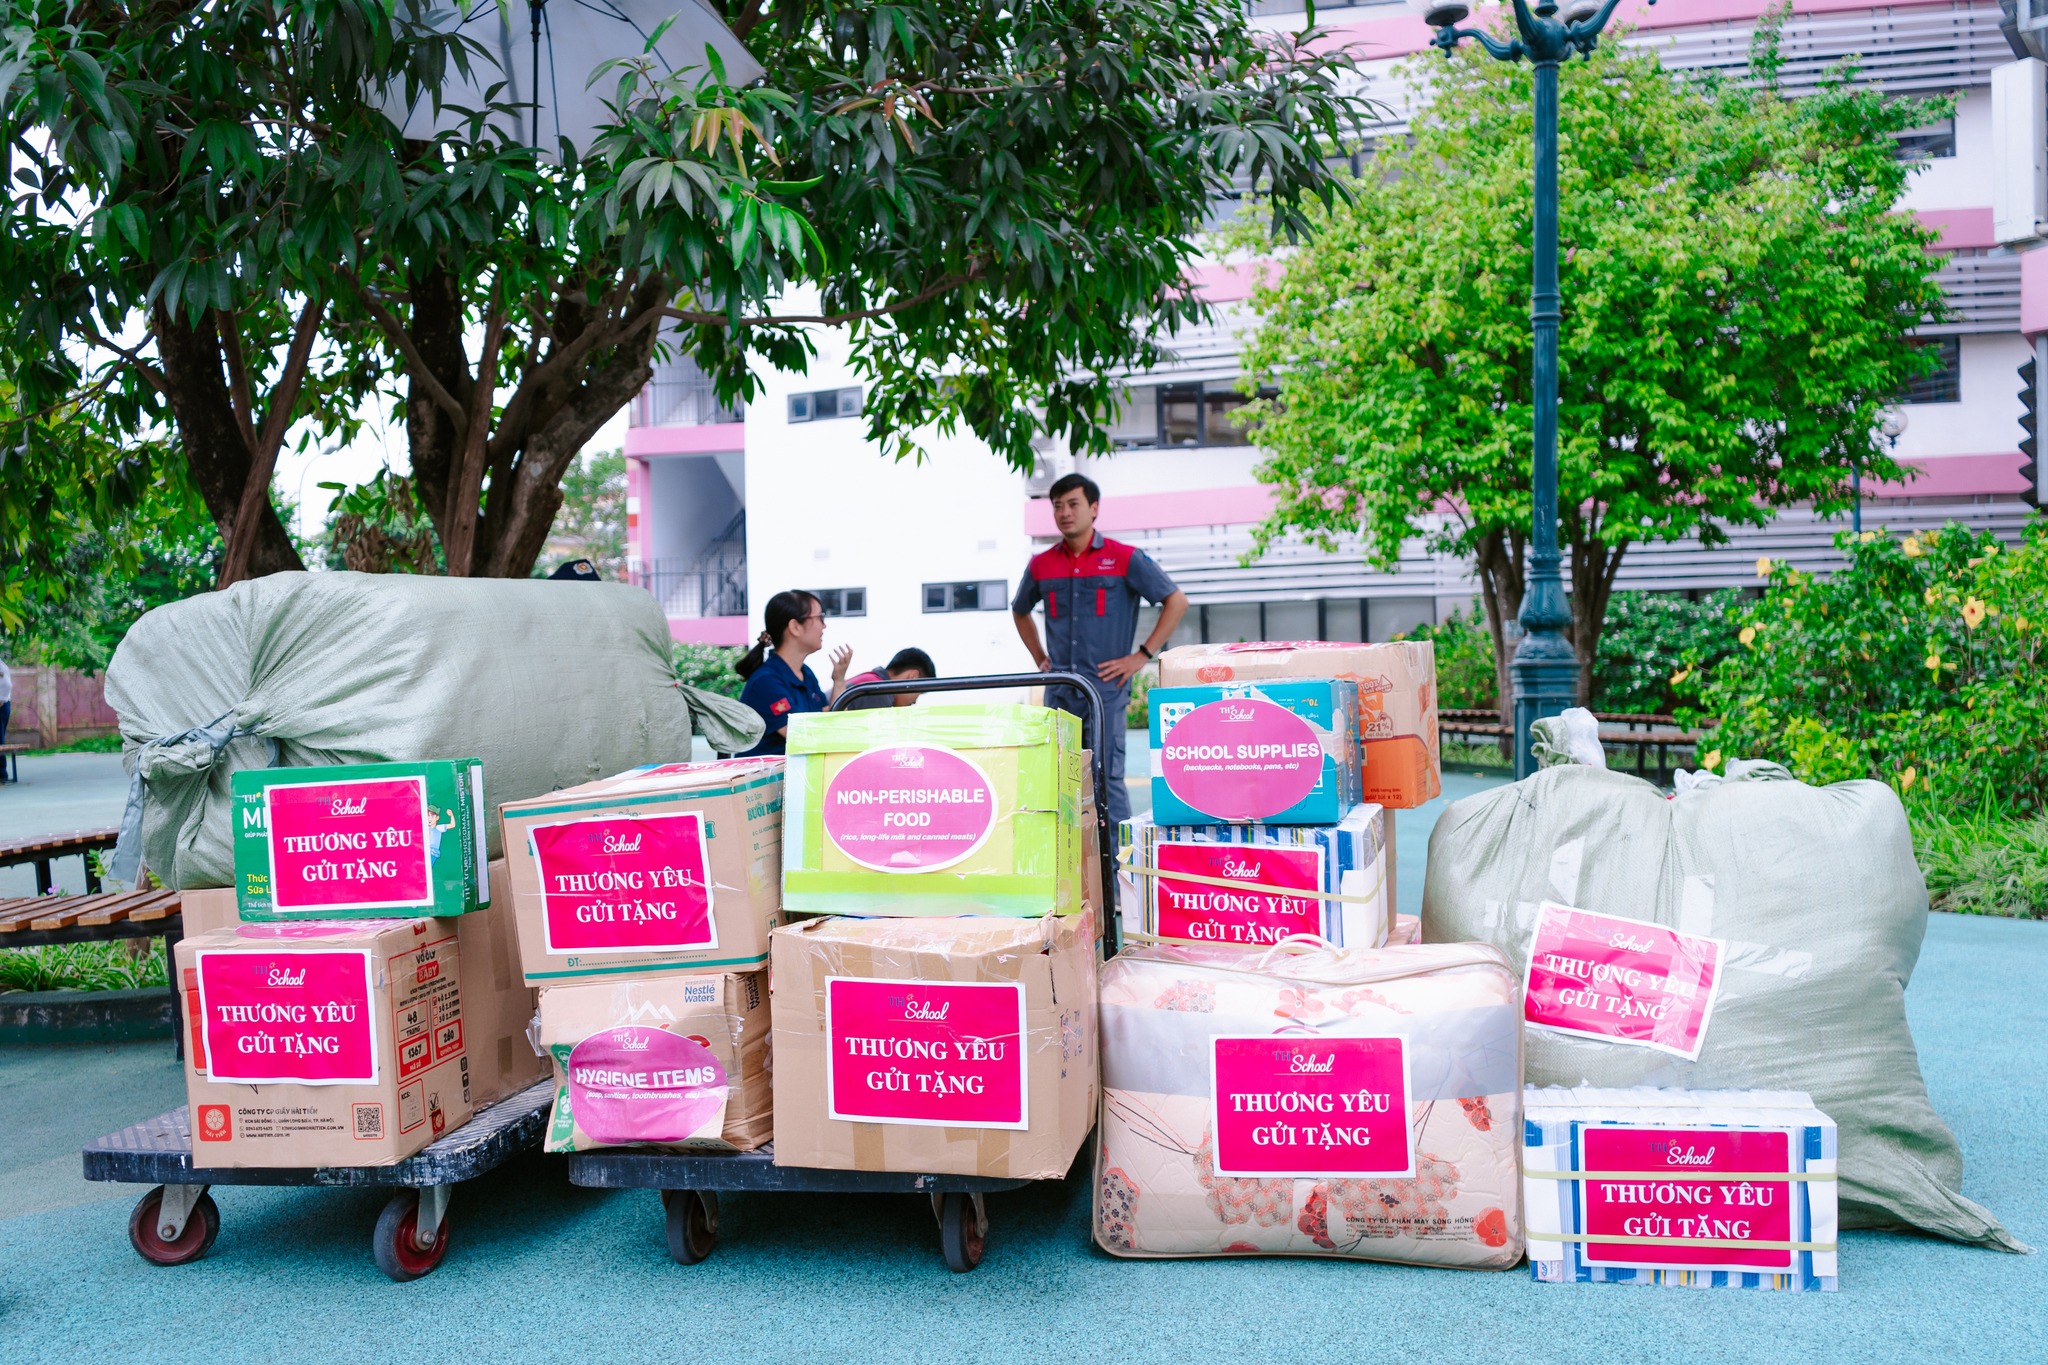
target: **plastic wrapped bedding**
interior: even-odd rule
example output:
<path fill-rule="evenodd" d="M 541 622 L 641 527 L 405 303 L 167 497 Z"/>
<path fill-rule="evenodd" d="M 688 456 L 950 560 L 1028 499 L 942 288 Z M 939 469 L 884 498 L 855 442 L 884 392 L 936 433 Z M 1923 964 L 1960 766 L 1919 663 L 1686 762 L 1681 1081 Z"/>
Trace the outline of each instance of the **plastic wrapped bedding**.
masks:
<path fill-rule="evenodd" d="M 1101 986 L 1103 1097 L 1094 1186 L 1094 1236 L 1113 1255 L 1142 1257 L 1280 1254 L 1345 1257 L 1438 1266 L 1505 1269 L 1520 1261 L 1523 1247 L 1518 1159 L 1522 1089 L 1517 984 L 1497 950 L 1475 944 L 1349 950 L 1294 941 L 1268 950 L 1159 944 L 1129 948 L 1103 967 Z"/>

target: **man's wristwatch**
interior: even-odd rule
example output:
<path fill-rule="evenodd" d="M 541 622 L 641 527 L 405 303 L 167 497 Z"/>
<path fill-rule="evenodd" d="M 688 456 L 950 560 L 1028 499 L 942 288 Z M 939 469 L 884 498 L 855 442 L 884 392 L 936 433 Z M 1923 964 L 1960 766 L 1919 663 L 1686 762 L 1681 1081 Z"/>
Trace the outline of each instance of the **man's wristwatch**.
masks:
<path fill-rule="evenodd" d="M 1148 648 L 1145 644 L 1141 643 L 1137 645 L 1137 651 L 1144 655 L 1147 660 L 1152 662 L 1156 657 L 1152 650 Z"/>

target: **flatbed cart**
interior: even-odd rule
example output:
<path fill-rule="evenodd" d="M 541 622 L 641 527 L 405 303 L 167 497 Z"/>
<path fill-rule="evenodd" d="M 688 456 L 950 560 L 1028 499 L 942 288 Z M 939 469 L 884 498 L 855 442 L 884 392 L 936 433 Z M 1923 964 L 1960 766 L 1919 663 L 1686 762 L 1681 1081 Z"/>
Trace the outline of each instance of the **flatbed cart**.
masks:
<path fill-rule="evenodd" d="M 710 1255 L 718 1239 L 719 1191 L 784 1191 L 814 1193 L 904 1193 L 929 1195 L 939 1226 L 942 1255 L 954 1272 L 972 1271 L 982 1260 L 987 1228 L 985 1195 L 1031 1184 L 1025 1179 L 916 1173 L 838 1170 L 774 1165 L 772 1143 L 755 1151 L 735 1154 L 677 1154 L 618 1148 L 569 1155 L 569 1181 L 584 1187 L 657 1189 L 662 1196 L 669 1253 L 680 1264 L 695 1264 Z M 828 709 L 839 711 L 858 698 L 873 695 L 1068 686 L 1082 695 L 1093 723 L 1097 831 L 1105 899 L 1112 904 L 1099 908 L 1104 958 L 1114 955 L 1120 942 L 1115 904 L 1115 843 L 1107 818 L 1108 742 L 1123 742 L 1122 731 L 1108 737 L 1101 697 L 1086 677 L 1072 671 L 1046 671 L 1027 674 L 970 676 L 944 679 L 879 680 L 850 687 Z"/>
<path fill-rule="evenodd" d="M 138 1254 L 156 1265 L 180 1265 L 203 1257 L 217 1237 L 221 1217 L 208 1188 L 214 1185 L 240 1185 L 397 1188 L 376 1222 L 371 1251 L 379 1268 L 395 1281 L 406 1282 L 430 1273 L 442 1260 L 449 1244 L 447 1209 L 453 1185 L 489 1172 L 517 1154 L 540 1146 L 555 1091 L 550 1078 L 483 1108 L 468 1121 L 405 1160 L 390 1165 L 299 1168 L 194 1168 L 188 1110 L 185 1106 L 103 1137 L 83 1149 L 83 1173 L 86 1180 L 156 1185 L 140 1198 L 129 1219 L 129 1237 Z"/>

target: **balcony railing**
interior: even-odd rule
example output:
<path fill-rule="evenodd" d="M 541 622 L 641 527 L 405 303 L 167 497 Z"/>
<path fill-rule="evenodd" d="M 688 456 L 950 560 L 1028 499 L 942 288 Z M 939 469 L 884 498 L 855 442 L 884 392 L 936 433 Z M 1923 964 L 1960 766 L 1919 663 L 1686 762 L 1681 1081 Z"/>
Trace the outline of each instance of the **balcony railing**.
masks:
<path fill-rule="evenodd" d="M 635 427 L 687 426 L 740 422 L 744 417 L 744 405 L 720 405 L 711 384 L 707 379 L 676 376 L 657 369 L 655 376 L 629 405 L 629 425 Z"/>
<path fill-rule="evenodd" d="M 631 568 L 631 581 L 651 592 L 662 605 L 667 617 L 682 619 L 743 616 L 747 615 L 746 566 L 744 554 L 703 559 L 658 559 L 637 564 Z"/>

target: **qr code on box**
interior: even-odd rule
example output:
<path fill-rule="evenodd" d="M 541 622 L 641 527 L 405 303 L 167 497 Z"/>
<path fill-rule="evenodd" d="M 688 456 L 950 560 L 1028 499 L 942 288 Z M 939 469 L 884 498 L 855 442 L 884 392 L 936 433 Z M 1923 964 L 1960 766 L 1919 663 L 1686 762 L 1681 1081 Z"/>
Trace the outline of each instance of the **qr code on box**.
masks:
<path fill-rule="evenodd" d="M 356 1140 L 381 1140 L 384 1135 L 384 1115 L 381 1103 L 358 1103 L 353 1106 L 354 1129 Z"/>

